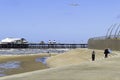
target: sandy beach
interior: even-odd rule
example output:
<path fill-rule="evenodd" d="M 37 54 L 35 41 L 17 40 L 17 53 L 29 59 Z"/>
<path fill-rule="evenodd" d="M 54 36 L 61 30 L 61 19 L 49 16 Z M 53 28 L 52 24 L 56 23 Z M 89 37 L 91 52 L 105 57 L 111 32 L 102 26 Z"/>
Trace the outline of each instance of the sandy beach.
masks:
<path fill-rule="evenodd" d="M 1 77 L 0 80 L 119 80 L 120 78 L 120 65 L 119 60 L 120 62 L 120 56 L 119 51 L 112 51 L 112 52 L 108 57 L 106 60 L 104 57 L 103 50 L 95 50 L 96 54 L 96 59 L 95 61 L 91 61 L 91 55 L 92 49 L 76 49 L 74 50 L 70 50 L 69 52 L 62 54 L 58 54 L 60 55 L 53 56 L 47 59 L 47 65 L 51 68 L 46 69 L 33 71 L 19 74 L 17 74 L 9 76 Z M 3 56 L 3 60 L 4 62 L 4 58 Z"/>

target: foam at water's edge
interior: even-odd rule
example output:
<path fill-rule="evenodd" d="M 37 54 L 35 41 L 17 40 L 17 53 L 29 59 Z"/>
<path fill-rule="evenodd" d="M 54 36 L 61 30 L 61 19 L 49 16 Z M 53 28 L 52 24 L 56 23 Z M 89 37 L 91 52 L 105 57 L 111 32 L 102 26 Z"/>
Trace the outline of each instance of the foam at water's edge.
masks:
<path fill-rule="evenodd" d="M 15 55 L 28 54 L 32 54 L 45 53 L 49 53 L 47 52 L 52 53 L 62 53 L 68 51 L 70 49 L 1 49 L 0 51 L 0 55 Z"/>

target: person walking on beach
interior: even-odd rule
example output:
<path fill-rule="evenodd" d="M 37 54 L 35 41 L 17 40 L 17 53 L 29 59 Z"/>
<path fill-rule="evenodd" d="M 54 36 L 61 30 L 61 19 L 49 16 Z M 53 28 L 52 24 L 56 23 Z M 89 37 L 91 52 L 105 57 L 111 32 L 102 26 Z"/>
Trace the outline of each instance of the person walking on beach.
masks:
<path fill-rule="evenodd" d="M 92 51 L 92 61 L 95 61 L 95 51 Z"/>
<path fill-rule="evenodd" d="M 105 58 L 107 58 L 109 53 L 110 53 L 108 48 L 104 50 Z"/>

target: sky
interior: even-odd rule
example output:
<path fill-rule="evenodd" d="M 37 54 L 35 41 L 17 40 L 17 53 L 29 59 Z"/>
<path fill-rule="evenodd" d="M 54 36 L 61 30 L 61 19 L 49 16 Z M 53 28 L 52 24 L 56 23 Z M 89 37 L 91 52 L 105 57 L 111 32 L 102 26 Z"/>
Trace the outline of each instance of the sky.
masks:
<path fill-rule="evenodd" d="M 38 42 L 43 41 L 47 42 L 49 40 L 53 41 L 54 40 L 58 41 L 56 42 L 71 43 L 87 43 L 88 39 L 94 37 L 105 36 L 108 29 L 111 25 L 115 23 L 119 23 L 120 19 L 120 0 L 0 0 L 0 40 L 1 40 L 7 37 L 24 38 L 26 39 L 30 42 Z"/>

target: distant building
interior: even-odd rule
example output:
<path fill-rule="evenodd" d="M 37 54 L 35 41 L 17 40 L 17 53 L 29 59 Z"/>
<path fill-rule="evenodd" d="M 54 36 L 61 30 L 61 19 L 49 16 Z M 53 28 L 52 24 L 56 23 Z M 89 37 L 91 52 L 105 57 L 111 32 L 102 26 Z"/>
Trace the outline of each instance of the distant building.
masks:
<path fill-rule="evenodd" d="M 27 39 L 21 38 L 6 38 L 2 40 L 1 41 L 0 43 L 3 44 L 7 44 L 9 43 L 14 44 L 22 44 L 29 43 L 25 40 Z"/>
<path fill-rule="evenodd" d="M 41 41 L 40 44 L 45 44 L 45 42 L 43 41 Z"/>
<path fill-rule="evenodd" d="M 56 44 L 56 41 L 54 39 L 53 44 Z"/>
<path fill-rule="evenodd" d="M 50 40 L 49 39 L 48 44 L 52 44 L 52 41 Z"/>

